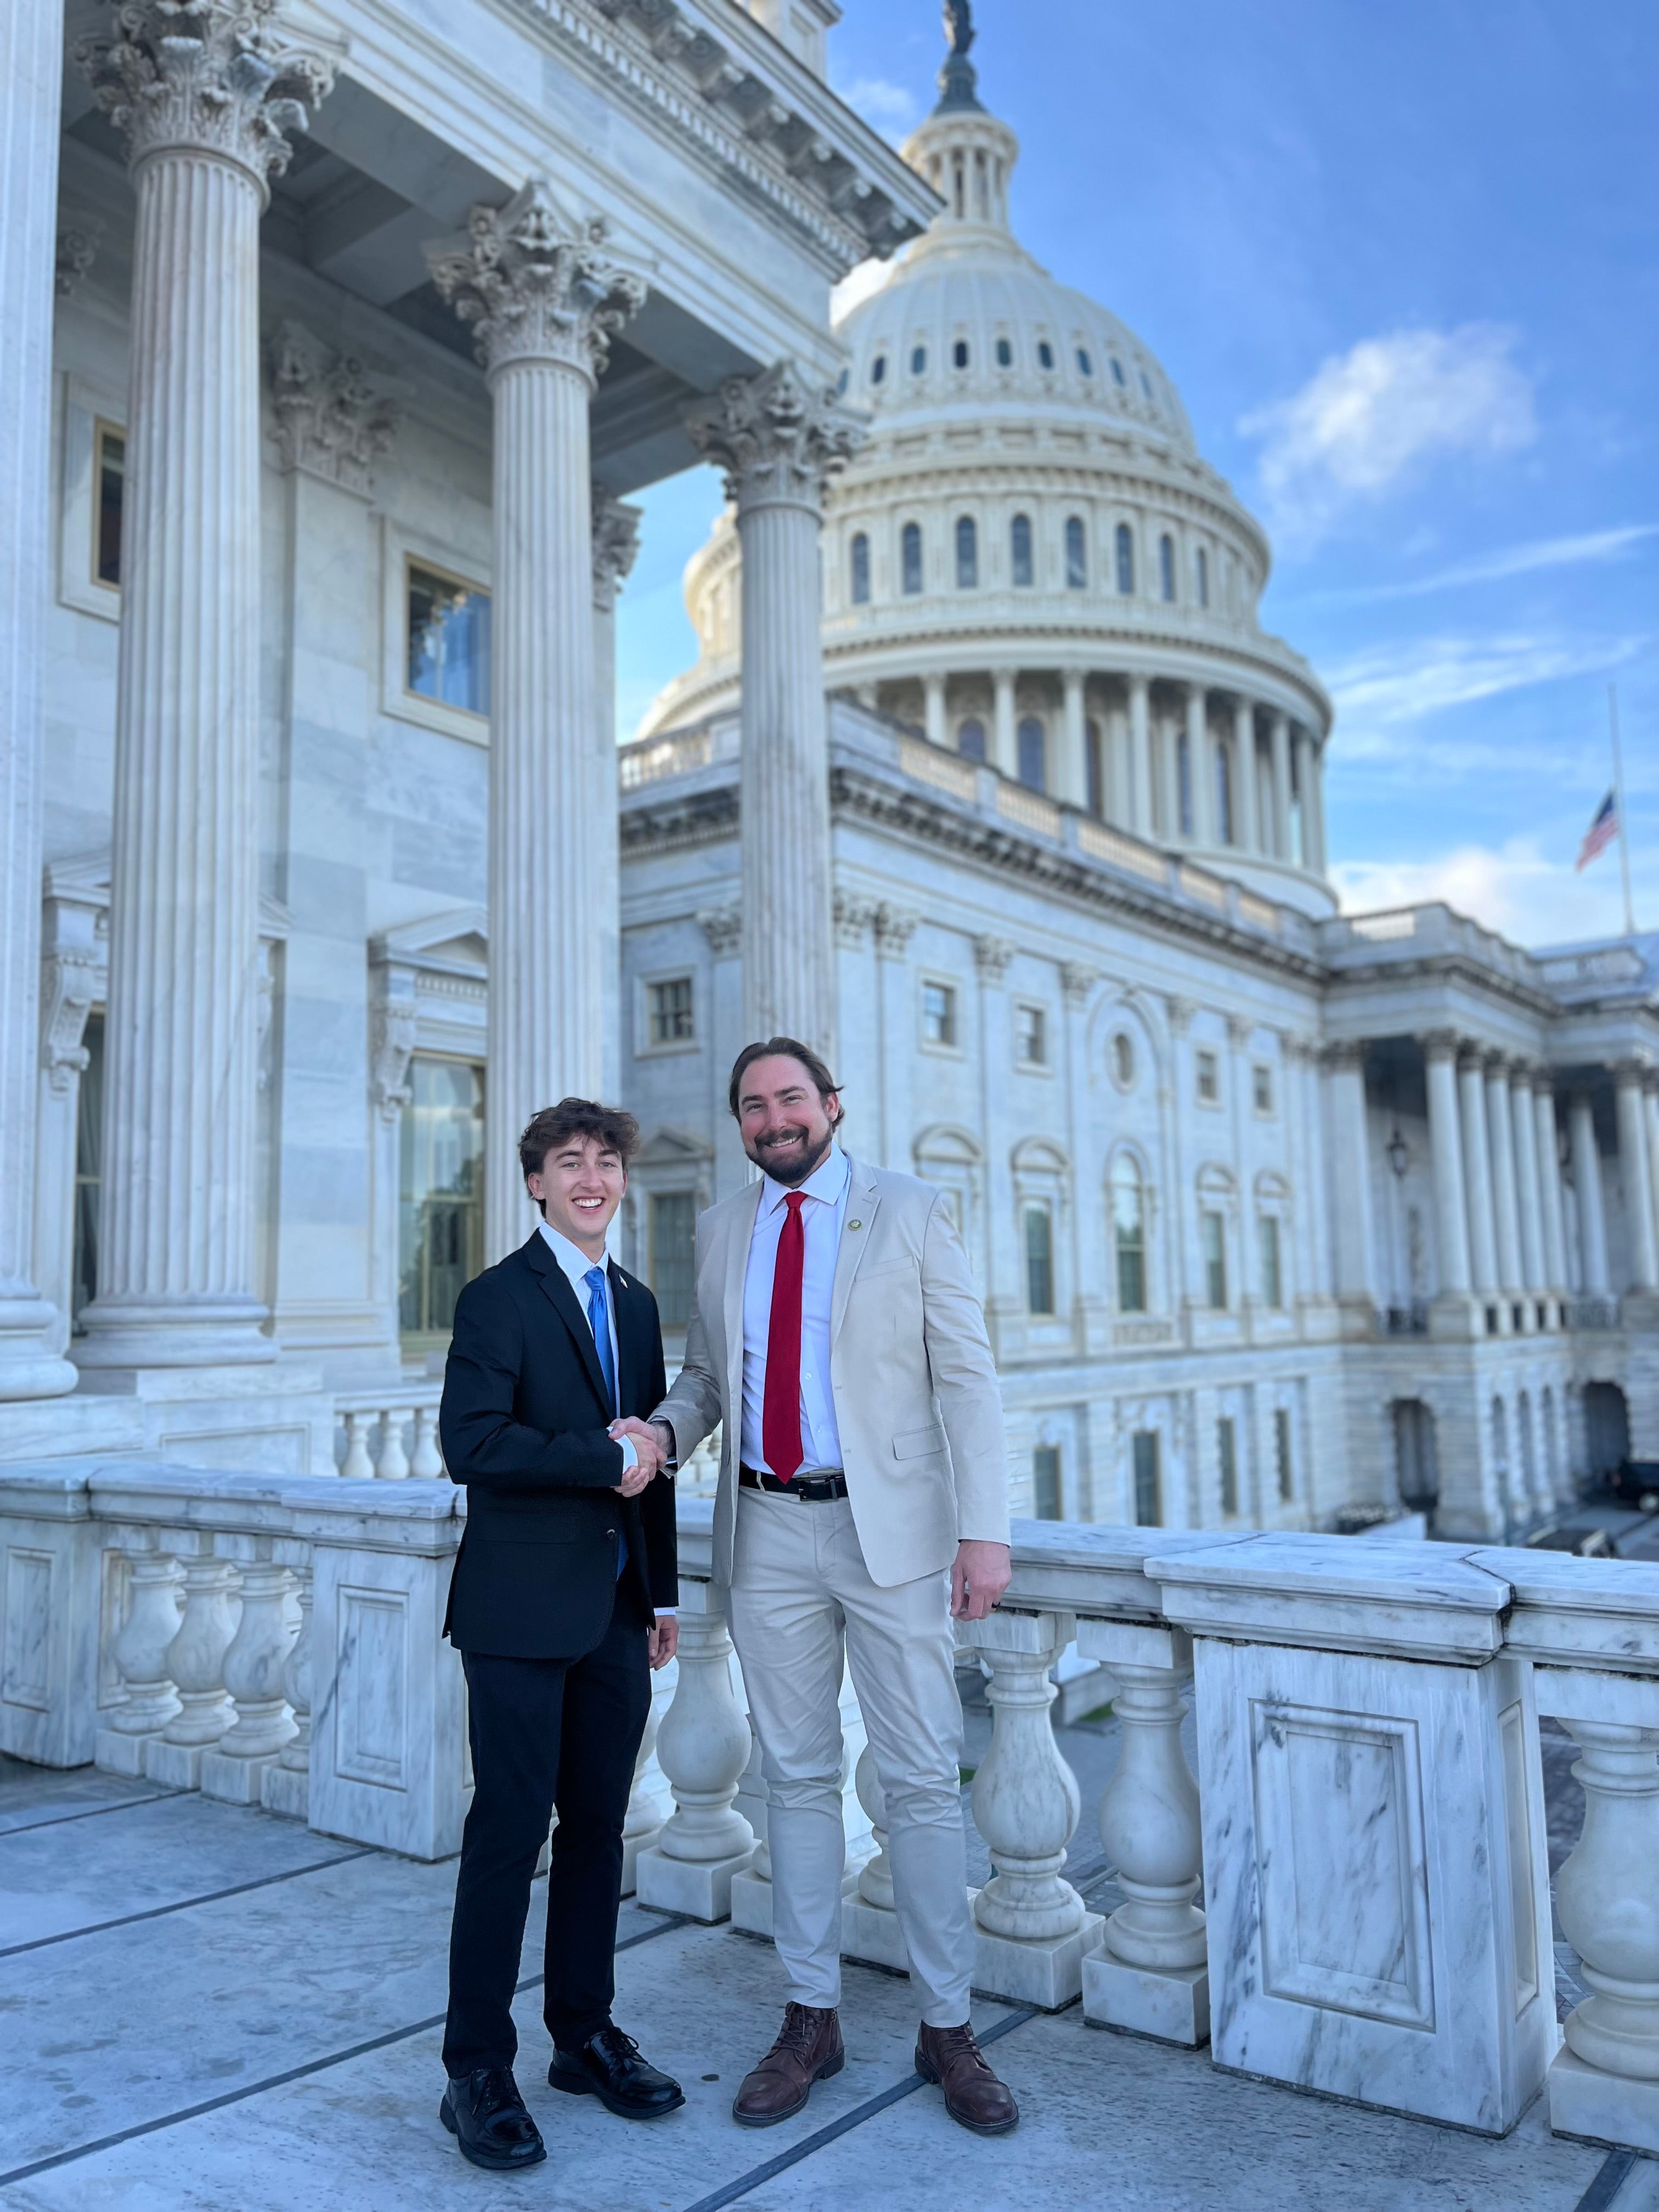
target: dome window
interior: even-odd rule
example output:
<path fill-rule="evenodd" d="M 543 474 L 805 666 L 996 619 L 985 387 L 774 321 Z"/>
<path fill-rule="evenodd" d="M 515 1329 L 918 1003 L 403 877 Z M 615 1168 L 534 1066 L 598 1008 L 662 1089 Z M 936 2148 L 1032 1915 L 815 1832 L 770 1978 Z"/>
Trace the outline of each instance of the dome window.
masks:
<path fill-rule="evenodd" d="M 1150 381 L 1146 371 L 1142 369 L 1139 373 L 1139 382 L 1144 395 L 1148 401 L 1152 400 L 1153 395 Z"/>
<path fill-rule="evenodd" d="M 1209 566 L 1206 550 L 1199 548 L 1195 556 L 1195 578 L 1198 603 L 1201 608 L 1207 609 L 1210 603 Z"/>
<path fill-rule="evenodd" d="M 923 588 L 922 543 L 920 525 L 913 521 L 904 525 L 902 535 L 902 589 L 906 595 L 920 594 Z"/>
<path fill-rule="evenodd" d="M 910 374 L 919 376 L 926 372 L 927 356 L 925 345 L 917 345 L 912 348 L 909 361 Z"/>
<path fill-rule="evenodd" d="M 975 589 L 978 585 L 976 525 L 972 516 L 963 516 L 957 521 L 955 533 L 957 585 L 960 589 Z"/>
<path fill-rule="evenodd" d="M 1042 721 L 1034 715 L 1021 718 L 1018 726 L 1018 780 L 1029 788 L 1041 793 L 1046 789 L 1046 739 Z"/>
<path fill-rule="evenodd" d="M 995 360 L 1000 368 L 1007 368 L 1012 365 L 1012 349 L 1011 341 L 1006 337 L 999 337 L 995 343 Z"/>
<path fill-rule="evenodd" d="M 975 717 L 971 717 L 960 723 L 957 732 L 957 750 L 963 757 L 983 763 L 987 757 L 987 734 L 983 721 Z"/>
<path fill-rule="evenodd" d="M 836 388 L 838 396 L 844 394 L 848 386 L 850 373 L 848 368 L 843 367 L 839 374 Z"/>
<path fill-rule="evenodd" d="M 1161 596 L 1165 602 L 1173 602 L 1176 597 L 1175 555 L 1173 538 L 1165 533 L 1159 539 L 1159 574 Z"/>
<path fill-rule="evenodd" d="M 1126 596 L 1133 595 L 1135 587 L 1133 538 L 1130 526 L 1121 522 L 1116 527 L 1115 537 L 1116 584 L 1118 593 Z"/>
<path fill-rule="evenodd" d="M 1054 365 L 1054 358 L 1052 346 L 1046 339 L 1039 341 L 1037 348 L 1038 359 L 1040 367 L 1045 370 L 1052 370 Z"/>
<path fill-rule="evenodd" d="M 1120 387 L 1126 387 L 1127 379 L 1121 362 L 1115 356 L 1110 359 L 1110 368 L 1114 381 Z"/>
<path fill-rule="evenodd" d="M 872 385 L 879 385 L 884 380 L 888 360 L 884 353 L 876 356 L 872 363 L 870 373 L 870 380 Z"/>
<path fill-rule="evenodd" d="M 1093 377 L 1093 368 L 1091 357 L 1088 350 L 1082 347 L 1079 347 L 1076 351 L 1077 366 L 1082 375 L 1086 378 Z"/>
<path fill-rule="evenodd" d="M 1034 582 L 1032 532 L 1030 516 L 1019 513 L 1012 518 L 1011 527 L 1011 572 L 1013 586 L 1022 588 L 1030 587 Z"/>
<path fill-rule="evenodd" d="M 850 550 L 850 586 L 853 603 L 856 605 L 868 604 L 871 597 L 870 542 L 866 533 L 860 532 L 852 538 Z"/>
<path fill-rule="evenodd" d="M 969 348 L 967 341 L 959 338 L 953 343 L 952 355 L 953 365 L 957 370 L 965 369 L 969 366 Z"/>
<path fill-rule="evenodd" d="M 1075 515 L 1066 519 L 1065 532 L 1066 585 L 1068 588 L 1084 589 L 1087 583 L 1087 556 L 1085 528 L 1082 518 Z"/>

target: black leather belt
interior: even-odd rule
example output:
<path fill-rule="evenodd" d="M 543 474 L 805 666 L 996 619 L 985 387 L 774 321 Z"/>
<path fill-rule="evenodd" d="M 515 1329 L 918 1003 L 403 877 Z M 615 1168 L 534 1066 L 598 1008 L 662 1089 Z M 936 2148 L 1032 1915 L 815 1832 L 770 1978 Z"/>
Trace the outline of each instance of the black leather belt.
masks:
<path fill-rule="evenodd" d="M 741 1465 L 739 1470 L 739 1486 L 776 1494 L 792 1496 L 805 1502 L 829 1502 L 846 1498 L 848 1492 L 845 1474 L 839 1471 L 797 1476 L 786 1482 L 766 1471 Z"/>

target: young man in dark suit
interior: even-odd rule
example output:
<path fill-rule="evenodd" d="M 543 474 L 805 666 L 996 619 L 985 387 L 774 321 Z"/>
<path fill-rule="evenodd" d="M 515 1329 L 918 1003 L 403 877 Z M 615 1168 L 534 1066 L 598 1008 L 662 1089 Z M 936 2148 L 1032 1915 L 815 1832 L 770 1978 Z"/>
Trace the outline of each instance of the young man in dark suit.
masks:
<path fill-rule="evenodd" d="M 638 1129 L 631 1115 L 586 1101 L 568 1098 L 535 1115 L 520 1142 L 526 1190 L 543 1216 L 526 1243 L 465 1286 L 458 1303 L 439 1419 L 447 1468 L 468 1491 L 468 1522 L 453 1573 L 446 1630 L 461 1654 L 468 1685 L 475 1793 L 465 1830 L 452 1931 L 442 2119 L 474 2165 L 514 2170 L 543 2160 L 545 2147 L 513 2078 L 517 2041 L 511 2010 L 535 1865 L 556 1807 L 549 1878 L 544 2011 L 555 2047 L 551 2086 L 598 2097 L 621 2117 L 652 2118 L 684 2104 L 679 2086 L 648 2064 L 611 2019 L 624 1816 L 650 1700 L 649 1672 L 674 1656 L 678 1621 L 674 1492 L 653 1438 L 619 1437 L 621 1419 L 648 1414 L 665 1394 L 661 1335 L 653 1293 L 605 1258 L 605 1234 L 621 1201 Z"/>

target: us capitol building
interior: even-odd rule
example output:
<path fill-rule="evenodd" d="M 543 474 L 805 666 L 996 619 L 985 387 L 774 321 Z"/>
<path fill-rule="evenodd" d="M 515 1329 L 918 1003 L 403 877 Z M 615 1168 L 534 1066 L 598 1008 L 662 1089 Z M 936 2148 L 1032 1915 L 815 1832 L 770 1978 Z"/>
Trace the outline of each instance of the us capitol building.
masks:
<path fill-rule="evenodd" d="M 685 1324 L 695 1215 L 749 1172 L 723 1102 L 730 1060 L 747 1036 L 787 1028 L 833 1053 L 855 1152 L 946 1188 L 981 1284 L 1007 1401 L 1017 1511 L 1112 1522 L 1334 1528 L 1415 1509 L 1442 1534 L 1516 1535 L 1626 1452 L 1659 1457 L 1659 1012 L 1650 939 L 1527 953 L 1438 905 L 1343 918 L 1328 887 L 1322 789 L 1333 711 L 1313 670 L 1258 623 L 1268 541 L 1200 450 L 1170 376 L 1134 332 L 1036 264 L 1010 226 L 1015 135 L 981 105 L 963 40 L 902 160 L 826 88 L 827 0 L 514 0 L 428 21 L 392 8 L 37 7 L 12 91 L 0 250 L 15 324 L 0 456 L 7 860 L 0 1073 L 9 1160 L 0 1199 L 0 1456 L 129 1455 L 295 1473 L 437 1472 L 432 1414 L 457 1290 L 530 1228 L 512 1143 L 532 1109 L 569 1090 L 620 1095 L 644 1127 L 618 1255 L 654 1285 L 672 1345 Z M 701 657 L 659 700 L 616 774 L 614 614 L 640 527 L 626 495 L 702 458 L 725 469 L 732 507 L 686 574 Z M 830 288 L 873 253 L 885 278 L 832 327 Z"/>

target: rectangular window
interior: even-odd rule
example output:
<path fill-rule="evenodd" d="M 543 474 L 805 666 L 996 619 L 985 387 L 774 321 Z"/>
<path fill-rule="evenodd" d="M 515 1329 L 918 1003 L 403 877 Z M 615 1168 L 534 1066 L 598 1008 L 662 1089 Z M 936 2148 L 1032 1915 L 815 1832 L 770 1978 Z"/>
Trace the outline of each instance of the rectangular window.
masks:
<path fill-rule="evenodd" d="M 1054 1310 L 1054 1297 L 1051 1215 L 1047 1206 L 1034 1205 L 1025 1207 L 1024 1225 L 1026 1262 L 1028 1310 L 1034 1316 L 1051 1316 Z"/>
<path fill-rule="evenodd" d="M 120 562 L 125 477 L 125 432 L 100 420 L 95 432 L 92 562 L 94 581 L 118 589 L 121 582 Z"/>
<path fill-rule="evenodd" d="M 1138 1525 L 1155 1527 L 1162 1526 L 1161 1486 L 1159 1461 L 1159 1437 L 1156 1431 L 1142 1431 L 1134 1432 L 1132 1442 L 1135 1519 Z"/>
<path fill-rule="evenodd" d="M 96 1291 L 101 1168 L 101 1114 L 104 1064 L 104 1024 L 102 1014 L 94 1013 L 88 1017 L 82 1043 L 88 1057 L 78 1086 L 72 1259 L 71 1316 L 76 1321 Z"/>
<path fill-rule="evenodd" d="M 1273 1109 L 1273 1075 L 1271 1067 L 1264 1064 L 1256 1064 L 1253 1071 L 1253 1098 L 1255 1109 L 1259 1115 L 1271 1115 Z"/>
<path fill-rule="evenodd" d="M 922 987 L 922 1030 L 924 1041 L 931 1044 L 954 1048 L 957 1042 L 956 991 L 948 985 L 925 981 Z"/>
<path fill-rule="evenodd" d="M 399 1322 L 404 1343 L 410 1349 L 435 1348 L 448 1340 L 458 1294 L 483 1267 L 482 1170 L 483 1139 L 483 1069 L 466 1063 L 416 1056 L 409 1065 L 410 1097 L 401 1115 L 399 1217 Z"/>
<path fill-rule="evenodd" d="M 690 1041 L 694 1038 L 693 979 L 687 975 L 647 985 L 647 1041 L 653 1047 Z"/>
<path fill-rule="evenodd" d="M 1271 1310 L 1281 1310 L 1284 1304 L 1280 1246 L 1280 1224 L 1276 1216 L 1264 1215 L 1258 1218 L 1258 1242 L 1261 1256 L 1261 1296 L 1264 1305 Z"/>
<path fill-rule="evenodd" d="M 1219 1471 L 1221 1510 L 1224 1516 L 1236 1516 L 1239 1511 L 1236 1421 L 1231 1417 L 1222 1417 L 1217 1422 L 1217 1441 Z"/>
<path fill-rule="evenodd" d="M 410 692 L 485 718 L 490 714 L 490 654 L 491 601 L 489 594 L 475 585 L 410 560 L 406 569 L 406 684 Z"/>
<path fill-rule="evenodd" d="M 1219 1084 L 1218 1064 L 1216 1054 L 1212 1051 L 1200 1049 L 1196 1054 L 1195 1060 L 1197 1096 L 1200 1101 L 1207 1104 L 1218 1104 L 1219 1101 Z"/>
<path fill-rule="evenodd" d="M 1057 1521 L 1062 1518 L 1060 1488 L 1060 1454 L 1058 1446 L 1039 1444 L 1033 1452 L 1033 1517 L 1047 1521 Z"/>
<path fill-rule="evenodd" d="M 1021 1066 L 1040 1067 L 1047 1065 L 1046 1014 L 1042 1007 L 1029 1005 L 1018 1005 L 1015 1011 L 1015 1024 L 1017 1059 Z"/>
<path fill-rule="evenodd" d="M 1224 1310 L 1228 1304 L 1224 1216 L 1220 1212 L 1206 1210 L 1200 1217 L 1207 1304 L 1213 1310 Z"/>
<path fill-rule="evenodd" d="M 657 1299 L 661 1326 L 668 1331 L 685 1328 L 691 1308 L 695 1267 L 696 1198 L 690 1192 L 653 1193 L 648 1200 L 647 1224 L 650 1284 Z"/>
<path fill-rule="evenodd" d="M 1280 1502 L 1291 1502 L 1294 1495 L 1291 1436 L 1291 1418 L 1288 1409 L 1279 1407 L 1274 1412 L 1274 1437 L 1278 1493 Z"/>

